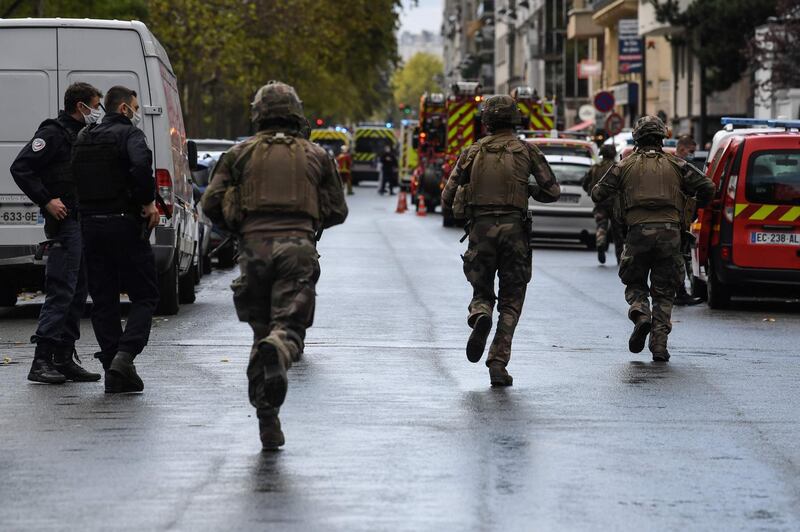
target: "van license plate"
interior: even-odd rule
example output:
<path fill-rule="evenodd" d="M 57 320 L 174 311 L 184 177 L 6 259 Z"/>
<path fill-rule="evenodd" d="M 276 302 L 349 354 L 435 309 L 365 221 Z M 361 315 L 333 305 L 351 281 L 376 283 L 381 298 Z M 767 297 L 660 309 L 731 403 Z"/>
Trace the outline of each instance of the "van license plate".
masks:
<path fill-rule="evenodd" d="M 0 206 L 0 224 L 7 225 L 30 225 L 43 224 L 44 220 L 38 207 L 32 206 Z"/>
<path fill-rule="evenodd" d="M 579 204 L 580 195 L 574 194 L 561 194 L 557 202 L 563 203 Z"/>
<path fill-rule="evenodd" d="M 781 245 L 800 246 L 800 234 L 796 233 L 776 233 L 756 232 L 752 232 L 750 239 L 751 244 Z"/>

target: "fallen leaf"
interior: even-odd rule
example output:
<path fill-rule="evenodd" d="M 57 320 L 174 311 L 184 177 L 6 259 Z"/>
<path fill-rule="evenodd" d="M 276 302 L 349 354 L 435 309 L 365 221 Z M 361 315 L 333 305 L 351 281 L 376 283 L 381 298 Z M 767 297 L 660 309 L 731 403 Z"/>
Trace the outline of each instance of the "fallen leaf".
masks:
<path fill-rule="evenodd" d="M 225 358 L 221 359 L 221 363 L 222 362 L 226 363 L 229 362 L 229 359 Z"/>
<path fill-rule="evenodd" d="M 12 360 L 11 358 L 7 356 L 3 356 L 3 364 L 6 365 L 10 364 Z"/>

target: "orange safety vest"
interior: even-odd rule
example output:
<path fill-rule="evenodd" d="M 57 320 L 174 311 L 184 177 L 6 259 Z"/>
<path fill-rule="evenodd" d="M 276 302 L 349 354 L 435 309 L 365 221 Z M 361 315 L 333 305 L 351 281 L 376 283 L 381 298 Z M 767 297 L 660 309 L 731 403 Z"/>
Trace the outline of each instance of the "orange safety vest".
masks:
<path fill-rule="evenodd" d="M 352 156 L 348 153 L 341 153 L 336 158 L 340 173 L 344 173 L 347 174 L 351 173 L 352 160 Z"/>

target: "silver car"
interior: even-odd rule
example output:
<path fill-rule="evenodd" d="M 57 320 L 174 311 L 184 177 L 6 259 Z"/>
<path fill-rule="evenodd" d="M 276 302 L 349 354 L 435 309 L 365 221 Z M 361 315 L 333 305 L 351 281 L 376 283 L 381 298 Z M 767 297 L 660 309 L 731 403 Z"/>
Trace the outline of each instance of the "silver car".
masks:
<path fill-rule="evenodd" d="M 561 196 L 557 202 L 545 204 L 529 199 L 529 209 L 533 214 L 533 239 L 553 239 L 565 241 L 578 241 L 590 248 L 595 247 L 595 224 L 593 214 L 594 203 L 581 186 L 582 179 L 593 164 L 592 158 L 561 155 L 545 155 L 546 159 L 553 171 L 561 187 Z"/>

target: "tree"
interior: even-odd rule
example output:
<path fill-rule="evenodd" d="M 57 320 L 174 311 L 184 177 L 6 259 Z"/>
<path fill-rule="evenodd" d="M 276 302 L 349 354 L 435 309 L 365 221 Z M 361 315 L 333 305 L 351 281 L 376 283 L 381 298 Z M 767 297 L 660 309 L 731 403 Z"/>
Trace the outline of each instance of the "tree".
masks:
<path fill-rule="evenodd" d="M 409 104 L 416 107 L 422 94 L 426 92 L 442 92 L 441 85 L 443 77 L 443 64 L 441 59 L 431 53 L 418 52 L 408 60 L 408 62 L 395 72 L 392 78 L 392 87 L 395 101 L 400 104 Z"/>
<path fill-rule="evenodd" d="M 684 30 L 684 34 L 672 36 L 673 42 L 686 45 L 700 65 L 700 85 L 701 97 L 700 132 L 705 138 L 707 115 L 707 99 L 711 93 L 725 90 L 741 79 L 748 70 L 749 65 L 745 51 L 758 26 L 775 14 L 775 0 L 695 0 L 682 10 L 680 0 L 650 0 L 656 10 L 657 19 Z"/>

